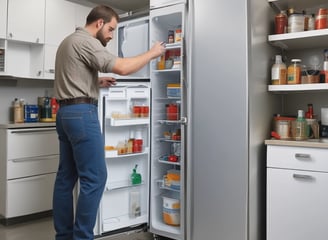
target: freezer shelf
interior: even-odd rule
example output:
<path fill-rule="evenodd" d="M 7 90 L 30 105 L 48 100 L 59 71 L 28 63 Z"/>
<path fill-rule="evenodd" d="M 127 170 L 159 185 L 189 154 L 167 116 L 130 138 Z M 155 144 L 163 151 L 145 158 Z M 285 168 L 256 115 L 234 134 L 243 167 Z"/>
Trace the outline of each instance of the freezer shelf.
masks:
<path fill-rule="evenodd" d="M 109 116 L 106 116 L 106 119 L 110 120 L 109 125 L 112 126 L 125 126 L 142 125 L 149 125 L 150 123 L 150 119 L 148 118 L 136 118 L 120 119 L 116 119 Z"/>

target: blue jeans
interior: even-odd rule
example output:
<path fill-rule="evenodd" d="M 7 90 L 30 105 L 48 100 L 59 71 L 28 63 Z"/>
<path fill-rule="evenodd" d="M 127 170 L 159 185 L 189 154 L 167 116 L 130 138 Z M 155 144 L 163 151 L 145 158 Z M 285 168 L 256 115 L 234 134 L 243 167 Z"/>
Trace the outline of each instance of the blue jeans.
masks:
<path fill-rule="evenodd" d="M 53 209 L 54 225 L 56 232 L 56 240 L 90 240 L 94 239 L 93 229 L 95 225 L 98 208 L 104 189 L 107 177 L 107 173 L 104 155 L 104 140 L 101 132 L 96 105 L 88 104 L 75 104 L 61 107 L 57 113 L 56 126 L 60 144 L 60 161 L 54 188 L 53 203 Z M 79 193 L 76 205 L 76 211 L 74 217 L 73 189 L 79 179 Z"/>

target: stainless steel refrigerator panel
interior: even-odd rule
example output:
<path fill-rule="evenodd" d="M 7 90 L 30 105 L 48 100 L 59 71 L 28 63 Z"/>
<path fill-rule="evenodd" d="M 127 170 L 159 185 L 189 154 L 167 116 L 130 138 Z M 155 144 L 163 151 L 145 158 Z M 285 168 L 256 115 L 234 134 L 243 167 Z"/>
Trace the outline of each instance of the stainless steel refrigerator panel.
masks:
<path fill-rule="evenodd" d="M 249 155 L 248 146 L 249 141 L 248 120 L 248 68 L 247 1 L 243 0 L 232 1 L 196 0 L 189 3 L 189 11 L 193 16 L 192 50 L 191 77 L 192 100 L 191 127 L 192 136 L 191 151 L 193 191 L 192 197 L 192 226 L 191 239 L 195 240 L 202 239 L 211 239 L 238 240 L 247 239 L 248 193 L 248 159 Z"/>

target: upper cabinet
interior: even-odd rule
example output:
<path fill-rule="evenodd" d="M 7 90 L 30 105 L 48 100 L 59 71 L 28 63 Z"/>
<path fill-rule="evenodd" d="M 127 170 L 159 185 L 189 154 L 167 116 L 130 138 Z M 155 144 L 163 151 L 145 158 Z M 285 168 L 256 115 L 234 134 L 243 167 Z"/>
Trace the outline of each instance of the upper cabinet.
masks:
<path fill-rule="evenodd" d="M 0 0 L 0 38 L 5 38 L 6 36 L 6 28 L 7 12 L 7 0 Z"/>
<path fill-rule="evenodd" d="M 70 34 L 74 32 L 75 28 L 75 14 L 74 16 L 75 9 L 75 5 L 71 2 L 63 0 L 46 0 L 45 17 L 45 43 L 47 44 L 54 45 L 58 46 L 63 39 Z"/>
<path fill-rule="evenodd" d="M 7 39 L 35 43 L 44 43 L 44 33 L 45 11 L 45 0 L 31 0 L 27 1 L 15 0 L 8 0 L 8 7 L 7 30 Z"/>

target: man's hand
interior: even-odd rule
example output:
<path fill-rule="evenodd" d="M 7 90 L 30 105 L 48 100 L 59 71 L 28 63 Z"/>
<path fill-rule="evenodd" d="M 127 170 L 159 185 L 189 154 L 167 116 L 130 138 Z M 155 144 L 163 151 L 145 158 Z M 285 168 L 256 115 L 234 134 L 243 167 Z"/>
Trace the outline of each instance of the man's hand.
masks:
<path fill-rule="evenodd" d="M 99 86 L 102 88 L 106 88 L 110 87 L 114 85 L 116 85 L 116 79 L 112 77 L 100 77 L 98 78 Z"/>

